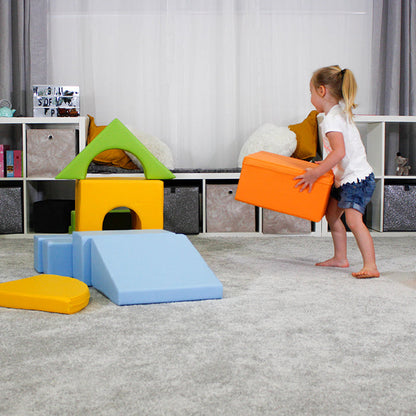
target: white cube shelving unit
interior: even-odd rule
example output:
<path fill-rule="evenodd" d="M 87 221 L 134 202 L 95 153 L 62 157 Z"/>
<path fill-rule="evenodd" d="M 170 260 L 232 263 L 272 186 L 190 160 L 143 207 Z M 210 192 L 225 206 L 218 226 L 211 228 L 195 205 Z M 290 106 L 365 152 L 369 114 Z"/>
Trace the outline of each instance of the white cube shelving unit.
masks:
<path fill-rule="evenodd" d="M 368 206 L 366 219 L 368 227 L 377 232 L 383 232 L 384 204 L 384 186 L 391 183 L 416 184 L 416 116 L 386 116 L 356 115 L 355 121 L 360 131 L 367 153 L 368 159 L 374 170 L 376 178 L 376 188 L 372 201 Z M 23 200 L 23 234 L 29 234 L 33 232 L 33 219 L 31 215 L 33 203 L 39 200 L 49 198 L 74 198 L 74 180 L 56 180 L 52 178 L 27 177 L 27 150 L 26 146 L 27 130 L 35 128 L 75 128 L 77 133 L 75 138 L 79 152 L 85 147 L 88 130 L 88 117 L 62 118 L 33 117 L 13 118 L 0 118 L 0 144 L 8 144 L 11 149 L 22 150 L 23 167 L 21 178 L 0 178 L 0 187 L 12 184 L 22 188 Z M 238 183 L 239 173 L 203 172 L 201 173 L 178 173 L 173 181 L 175 186 L 188 185 L 198 186 L 201 194 L 201 232 L 206 233 L 207 207 L 207 197 L 206 190 L 208 184 Z M 411 150 L 409 163 L 412 167 L 410 176 L 396 176 L 394 170 L 394 155 L 404 147 Z M 326 221 L 324 219 L 319 223 L 312 224 L 310 235 L 319 236 L 325 236 L 329 235 Z M 262 209 L 257 209 L 257 232 L 262 234 Z M 110 175 L 90 174 L 86 177 L 106 176 Z M 128 173 L 114 176 L 132 176 Z M 412 129 L 414 133 L 406 133 Z"/>
<path fill-rule="evenodd" d="M 33 203 L 45 197 L 49 197 L 74 198 L 74 181 L 69 180 L 67 181 L 56 180 L 52 177 L 31 177 L 27 176 L 27 133 L 29 129 L 55 129 L 76 128 L 76 134 L 73 140 L 76 140 L 76 150 L 80 151 L 85 147 L 89 121 L 88 117 L 61 117 L 57 118 L 47 117 L 0 117 L 0 144 L 5 144 L 10 146 L 10 150 L 22 150 L 22 177 L 0 177 L 0 186 L 16 185 L 16 187 L 21 187 L 23 198 L 23 234 L 27 234 L 33 232 L 31 213 Z"/>
<path fill-rule="evenodd" d="M 368 160 L 374 170 L 376 179 L 376 188 L 371 202 L 368 207 L 367 224 L 371 229 L 379 232 L 383 232 L 384 211 L 384 193 L 385 185 L 390 183 L 411 184 L 416 184 L 416 116 L 367 116 L 361 115 L 355 117 L 355 121 L 360 131 L 367 153 Z M 394 160 L 396 153 L 400 151 L 406 156 L 405 151 L 400 150 L 404 147 L 408 149 L 413 149 L 413 159 L 408 160 L 412 168 L 409 176 L 396 176 L 395 171 Z M 414 133 L 409 133 L 412 129 Z"/>

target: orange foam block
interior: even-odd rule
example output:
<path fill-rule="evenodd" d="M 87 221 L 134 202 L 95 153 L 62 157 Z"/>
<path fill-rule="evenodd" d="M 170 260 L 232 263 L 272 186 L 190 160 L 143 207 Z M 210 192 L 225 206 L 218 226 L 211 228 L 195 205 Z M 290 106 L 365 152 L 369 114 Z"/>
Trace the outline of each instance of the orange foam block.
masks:
<path fill-rule="evenodd" d="M 119 207 L 126 207 L 132 211 L 132 228 L 137 229 L 163 229 L 164 186 L 162 180 L 148 180 L 140 178 L 90 178 L 76 181 L 75 194 L 75 227 L 76 231 L 101 231 L 106 214 L 112 210 Z"/>
<path fill-rule="evenodd" d="M 315 222 L 319 222 L 325 213 L 333 180 L 333 175 L 332 171 L 325 174 L 316 181 L 311 192 L 307 189 L 303 191 L 295 187 L 297 182 L 293 179 L 307 170 L 307 168 L 317 168 L 316 164 L 302 160 L 262 151 L 247 156 L 244 158 L 238 186 L 235 199 L 246 203 L 306 219 Z"/>
<path fill-rule="evenodd" d="M 87 285 L 79 280 L 68 277 L 56 275 L 43 274 L 18 280 L 6 282 L 0 284 L 0 306 L 11 308 L 36 310 L 68 314 L 76 313 L 88 305 L 90 297 L 90 293 Z"/>

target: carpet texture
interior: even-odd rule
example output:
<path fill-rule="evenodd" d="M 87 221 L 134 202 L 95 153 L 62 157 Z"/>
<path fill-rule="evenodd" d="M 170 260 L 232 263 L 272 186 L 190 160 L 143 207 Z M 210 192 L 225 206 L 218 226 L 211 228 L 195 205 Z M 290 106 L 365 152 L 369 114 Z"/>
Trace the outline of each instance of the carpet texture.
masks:
<path fill-rule="evenodd" d="M 315 268 L 314 263 L 332 256 L 331 238 L 300 237 L 200 235 L 189 237 L 224 286 L 224 298 L 220 300 L 147 305 L 117 306 L 91 287 L 91 303 L 79 313 L 72 315 L 0 308 L 0 416 L 91 415 L 346 415 L 416 415 L 416 237 L 389 237 L 375 237 L 378 265 L 382 275 L 379 279 L 357 280 L 349 275 L 361 267 L 361 259 L 354 240 L 349 240 L 350 269 Z M 0 283 L 34 275 L 32 239 L 0 238 Z"/>

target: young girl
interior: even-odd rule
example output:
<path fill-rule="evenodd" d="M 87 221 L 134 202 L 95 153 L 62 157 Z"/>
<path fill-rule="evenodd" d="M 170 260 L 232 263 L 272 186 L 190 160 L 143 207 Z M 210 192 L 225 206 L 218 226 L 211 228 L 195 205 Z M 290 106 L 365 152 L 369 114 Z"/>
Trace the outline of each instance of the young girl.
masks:
<path fill-rule="evenodd" d="M 324 113 L 323 128 L 325 135 L 323 139 L 323 159 L 316 168 L 309 169 L 303 174 L 295 178 L 298 182 L 295 187 L 301 186 L 301 191 L 309 187 L 309 193 L 315 181 L 322 175 L 332 169 L 335 176 L 334 185 L 332 189 L 326 213 L 326 217 L 329 224 L 334 246 L 334 256 L 328 260 L 316 264 L 317 266 L 340 267 L 350 267 L 347 258 L 347 241 L 346 230 L 341 219 L 342 214 L 345 213 L 346 222 L 355 237 L 363 259 L 363 266 L 360 271 L 352 274 L 355 278 L 369 278 L 380 277 L 376 264 L 373 241 L 369 231 L 363 222 L 362 217 L 366 206 L 370 200 L 375 188 L 375 181 L 373 171 L 366 158 L 366 153 L 359 132 L 352 119 L 352 109 L 356 107 L 354 102 L 356 94 L 357 86 L 353 73 L 348 69 L 342 69 L 338 66 L 332 66 L 319 69 L 314 72 L 310 82 L 311 102 L 318 112 Z"/>

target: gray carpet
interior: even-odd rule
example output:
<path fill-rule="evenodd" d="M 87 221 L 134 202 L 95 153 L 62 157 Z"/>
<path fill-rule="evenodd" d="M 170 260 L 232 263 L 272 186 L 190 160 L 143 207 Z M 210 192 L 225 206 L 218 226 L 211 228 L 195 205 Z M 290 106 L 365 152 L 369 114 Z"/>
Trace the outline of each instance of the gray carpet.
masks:
<path fill-rule="evenodd" d="M 361 267 L 360 256 L 353 239 L 349 245 L 351 269 L 329 269 L 312 266 L 317 261 L 324 260 L 333 253 L 330 238 L 301 237 L 215 236 L 192 236 L 191 240 L 224 285 L 223 300 L 118 307 L 92 288 L 90 305 L 79 313 L 70 315 L 0 308 L 0 414 L 9 416 L 54 415 L 293 415 L 416 415 L 416 237 L 375 237 L 378 265 L 382 275 L 380 279 L 356 280 L 349 275 Z M 29 239 L 0 238 L 0 282 L 33 276 L 33 241 Z"/>

